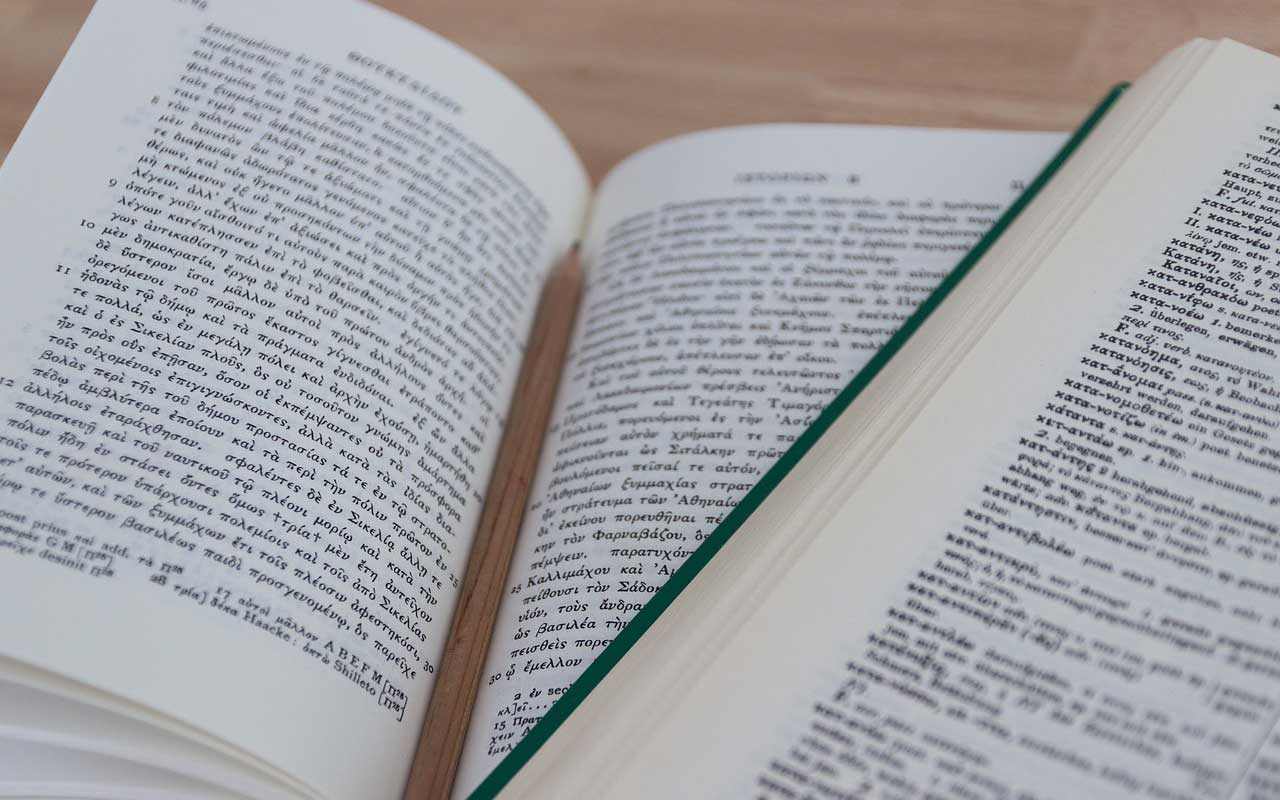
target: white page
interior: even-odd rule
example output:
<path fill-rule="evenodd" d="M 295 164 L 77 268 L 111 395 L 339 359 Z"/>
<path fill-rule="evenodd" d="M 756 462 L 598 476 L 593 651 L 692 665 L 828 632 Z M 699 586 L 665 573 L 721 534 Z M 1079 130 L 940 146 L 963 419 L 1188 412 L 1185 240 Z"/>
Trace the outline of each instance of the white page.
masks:
<path fill-rule="evenodd" d="M 0 739 L 0 797 L 17 797 L 23 800 L 67 800 L 71 798 L 100 797 L 116 800 L 241 800 L 245 795 L 233 795 L 217 787 L 195 781 L 181 774 L 165 772 L 93 753 L 38 744 L 27 741 Z"/>
<path fill-rule="evenodd" d="M 150 708 L 152 723 L 202 739 L 327 797 L 396 797 L 404 782 L 543 275 L 577 235 L 588 194 L 583 168 L 554 124 L 509 82 L 453 45 L 369 5 L 331 0 L 104 1 L 98 5 L 0 172 L 0 208 L 9 277 L 0 304 L 0 417 L 5 418 L 0 498 L 0 641 L 4 655 L 121 698 L 120 709 Z"/>
<path fill-rule="evenodd" d="M 958 261 L 1064 140 L 1060 134 L 791 125 L 739 128 L 695 134 L 655 146 L 627 160 L 607 178 L 598 195 L 584 249 L 587 282 L 555 412 L 514 559 L 456 788 L 468 792 L 521 737 L 615 634 Z"/>
<path fill-rule="evenodd" d="M 33 746 L 48 747 L 63 753 L 75 752 L 92 756 L 86 760 L 67 758 L 65 768 L 54 770 L 27 768 L 23 772 L 45 782 L 78 782 L 85 797 L 121 795 L 123 789 L 104 780 L 102 775 L 81 767 L 102 760 L 127 766 L 139 774 L 154 773 L 173 775 L 177 773 L 150 768 L 152 764 L 180 764 L 186 780 L 226 794 L 263 799 L 295 797 L 261 772 L 246 772 L 243 762 L 215 753 L 185 737 L 78 699 L 15 682 L 0 680 L 0 754 L 0 758 L 13 758 L 12 746 L 20 741 L 24 748 Z M 0 786 L 0 797 L 26 797 L 36 786 L 25 786 L 12 771 L 0 770 L 8 781 Z M 5 664 L 7 672 L 17 670 Z"/>

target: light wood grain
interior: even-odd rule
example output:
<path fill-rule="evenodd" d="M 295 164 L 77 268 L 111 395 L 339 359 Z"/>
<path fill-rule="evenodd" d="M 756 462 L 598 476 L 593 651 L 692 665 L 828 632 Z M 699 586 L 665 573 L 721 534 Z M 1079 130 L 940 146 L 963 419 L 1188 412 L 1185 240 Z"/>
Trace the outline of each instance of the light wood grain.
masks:
<path fill-rule="evenodd" d="M 1174 0 L 904 0 L 888 1 L 796 0 L 383 0 L 382 4 L 468 48 L 522 85 L 563 126 L 596 179 L 623 156 L 645 145 L 687 131 L 739 123 L 770 121 L 821 121 L 1070 130 L 1114 82 L 1135 77 L 1163 53 L 1193 36 L 1227 36 L 1280 54 L 1280 8 L 1275 1 L 1189 2 Z M 8 149 L 90 6 L 89 0 L 0 0 L 0 153 Z"/>
<path fill-rule="evenodd" d="M 547 278 L 499 451 L 461 589 L 460 597 L 436 681 L 405 795 L 406 800 L 442 800 L 448 798 L 477 692 L 516 540 L 553 403 L 579 299 L 582 277 L 577 255 L 572 254 Z"/>

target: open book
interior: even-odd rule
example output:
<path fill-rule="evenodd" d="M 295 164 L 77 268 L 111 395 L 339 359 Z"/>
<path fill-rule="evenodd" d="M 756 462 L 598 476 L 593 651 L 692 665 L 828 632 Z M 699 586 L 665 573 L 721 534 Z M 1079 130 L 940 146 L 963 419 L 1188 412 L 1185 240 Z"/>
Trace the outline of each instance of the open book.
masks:
<path fill-rule="evenodd" d="M 691 135 L 633 155 L 593 192 L 574 150 L 550 120 L 508 81 L 447 42 L 374 7 L 344 0 L 101 0 L 0 171 L 0 205 L 7 275 L 0 306 L 0 796 L 394 798 L 403 790 L 447 647 L 450 630 L 485 504 L 528 503 L 496 611 L 456 791 L 476 786 L 959 260 L 1062 143 L 1061 135 L 772 125 Z M 509 483 L 524 493 L 488 497 L 501 437 L 526 398 L 514 396 L 544 286 L 579 239 L 586 276 L 555 406 L 551 412 L 538 474 Z M 945 489 L 906 470 L 888 500 Z M 555 295 L 541 315 L 567 322 L 576 312 L 577 294 Z M 880 571 L 875 542 L 856 563 Z M 976 435 L 967 412 L 949 436 Z M 952 449 L 903 449 L 938 461 Z M 796 490 L 795 521 L 810 522 Z"/>
<path fill-rule="evenodd" d="M 823 436 L 805 453 L 789 454 L 766 498 L 752 494 L 718 552 L 554 732 L 534 732 L 544 744 L 507 787 L 520 797 L 664 797 L 1273 798 L 1280 795 L 1280 368 L 1280 60 L 1232 42 L 1195 41 L 1175 50 L 1119 97 L 1071 157 L 937 308 L 903 341 L 879 374 L 833 408 Z"/>

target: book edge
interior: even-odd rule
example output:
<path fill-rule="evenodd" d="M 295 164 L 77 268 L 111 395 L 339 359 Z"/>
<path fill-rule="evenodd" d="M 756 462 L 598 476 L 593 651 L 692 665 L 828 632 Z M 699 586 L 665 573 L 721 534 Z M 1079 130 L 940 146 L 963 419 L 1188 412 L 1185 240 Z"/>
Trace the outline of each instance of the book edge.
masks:
<path fill-rule="evenodd" d="M 702 543 L 668 579 L 550 709 L 469 795 L 469 800 L 487 800 L 496 796 L 510 781 L 690 583 L 808 451 L 969 272 L 1070 157 L 1129 86 L 1128 82 L 1118 84 L 1100 101 L 1048 163 L 990 229 L 887 342 L 857 374 Z"/>

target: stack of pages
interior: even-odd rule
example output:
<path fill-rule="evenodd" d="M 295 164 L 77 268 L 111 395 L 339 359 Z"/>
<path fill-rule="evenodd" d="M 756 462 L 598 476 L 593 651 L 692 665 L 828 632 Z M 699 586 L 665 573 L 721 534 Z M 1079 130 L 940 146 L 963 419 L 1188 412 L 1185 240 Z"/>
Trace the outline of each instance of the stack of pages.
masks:
<path fill-rule="evenodd" d="M 484 507 L 513 506 L 523 518 L 508 565 L 482 589 L 501 597 L 443 775 L 455 795 L 533 797 L 1266 797 L 1280 788 L 1280 602 L 1279 429 L 1280 231 L 1280 63 L 1234 42 L 1191 42 L 1099 107 L 1075 135 L 775 124 L 695 133 L 630 155 L 595 188 L 556 124 L 506 79 L 436 35 L 353 0 L 100 1 L 0 171 L 8 279 L 0 320 L 0 798 L 396 798 L 404 792 L 446 649 L 469 646 L 450 622 L 476 596 L 466 578 Z M 575 319 L 545 431 L 536 473 L 492 485 L 500 443 L 527 397 L 516 392 L 537 314 Z M 579 297 L 544 292 L 576 241 L 585 275 Z"/>

